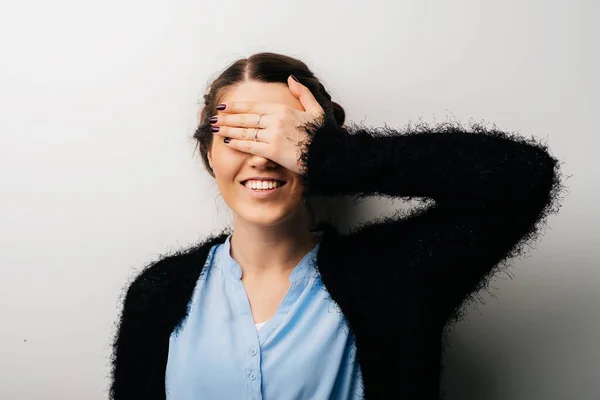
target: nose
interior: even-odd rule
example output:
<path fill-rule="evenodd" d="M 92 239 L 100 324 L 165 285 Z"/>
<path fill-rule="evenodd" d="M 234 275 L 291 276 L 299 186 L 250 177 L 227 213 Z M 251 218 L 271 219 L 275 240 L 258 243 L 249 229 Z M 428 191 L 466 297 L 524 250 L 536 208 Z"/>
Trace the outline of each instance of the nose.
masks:
<path fill-rule="evenodd" d="M 250 155 L 248 158 L 248 163 L 251 167 L 260 168 L 276 167 L 279 165 L 278 164 L 271 160 L 267 158 L 261 156 L 255 155 Z"/>

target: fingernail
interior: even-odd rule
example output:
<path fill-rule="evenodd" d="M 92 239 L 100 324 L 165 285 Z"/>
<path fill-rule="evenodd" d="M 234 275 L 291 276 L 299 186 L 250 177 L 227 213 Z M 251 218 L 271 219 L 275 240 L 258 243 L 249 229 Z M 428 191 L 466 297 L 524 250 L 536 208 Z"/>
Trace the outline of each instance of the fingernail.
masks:
<path fill-rule="evenodd" d="M 225 104 L 218 104 L 216 107 L 217 110 L 225 110 L 226 106 Z"/>
<path fill-rule="evenodd" d="M 232 140 L 228 137 L 226 137 L 224 140 L 225 143 L 228 143 Z"/>
<path fill-rule="evenodd" d="M 216 126 L 212 126 L 211 128 L 211 132 L 218 132 L 220 129 L 220 127 Z"/>
<path fill-rule="evenodd" d="M 208 121 L 211 123 L 216 123 L 218 119 L 218 117 L 217 116 L 214 116 L 210 117 Z"/>
<path fill-rule="evenodd" d="M 292 73 L 291 76 L 296 82 L 300 82 L 299 81 Z"/>

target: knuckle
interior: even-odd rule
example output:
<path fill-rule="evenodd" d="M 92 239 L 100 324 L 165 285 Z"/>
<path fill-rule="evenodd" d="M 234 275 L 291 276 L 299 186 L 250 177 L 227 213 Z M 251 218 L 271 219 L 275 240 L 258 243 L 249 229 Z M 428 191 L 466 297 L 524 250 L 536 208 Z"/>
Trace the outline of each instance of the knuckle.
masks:
<path fill-rule="evenodd" d="M 273 121 L 273 127 L 277 129 L 282 129 L 284 125 L 284 118 L 285 117 L 281 116 L 277 118 Z"/>

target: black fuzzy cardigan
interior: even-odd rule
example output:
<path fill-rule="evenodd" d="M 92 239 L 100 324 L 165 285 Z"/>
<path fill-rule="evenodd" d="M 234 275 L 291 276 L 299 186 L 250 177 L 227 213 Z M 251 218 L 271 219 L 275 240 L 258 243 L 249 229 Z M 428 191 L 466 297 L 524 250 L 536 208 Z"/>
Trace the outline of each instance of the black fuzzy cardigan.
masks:
<path fill-rule="evenodd" d="M 318 228 L 324 231 L 317 257 L 318 269 L 331 298 L 343 313 L 356 337 L 357 356 L 362 372 L 366 399 L 441 399 L 444 394 L 440 391 L 441 361 L 448 327 L 465 315 L 467 305 L 498 270 L 509 266 L 509 259 L 522 253 L 527 244 L 541 233 L 548 215 L 558 211 L 562 186 L 559 163 L 539 141 L 476 125 L 467 130 L 453 122 L 430 127 L 424 124 L 400 130 L 364 127 L 354 124 L 340 128 L 329 115 L 319 121 L 303 125 L 311 139 L 300 145 L 304 194 L 334 196 L 354 194 L 358 197 L 377 195 L 423 199 L 422 203 L 410 211 L 383 217 L 360 225 L 342 235 L 327 221 Z M 138 274 L 127 290 L 113 347 L 110 398 L 116 400 L 165 399 L 165 374 L 169 337 L 186 316 L 189 301 L 211 246 L 224 242 L 230 228 L 220 233 L 213 234 L 194 246 L 161 256 Z"/>

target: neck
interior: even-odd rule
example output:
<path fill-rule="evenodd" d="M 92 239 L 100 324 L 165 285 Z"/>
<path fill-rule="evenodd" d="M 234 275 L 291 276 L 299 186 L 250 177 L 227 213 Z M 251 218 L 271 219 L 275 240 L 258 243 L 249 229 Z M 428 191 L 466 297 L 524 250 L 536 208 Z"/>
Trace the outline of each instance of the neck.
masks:
<path fill-rule="evenodd" d="M 239 264 L 242 270 L 242 277 L 259 278 L 263 277 L 288 276 L 305 255 L 318 243 L 319 237 L 310 232 L 302 217 L 300 221 L 291 220 L 280 224 L 266 227 L 241 221 L 234 218 L 234 227 L 230 242 L 231 247 L 230 252 L 231 257 Z"/>

